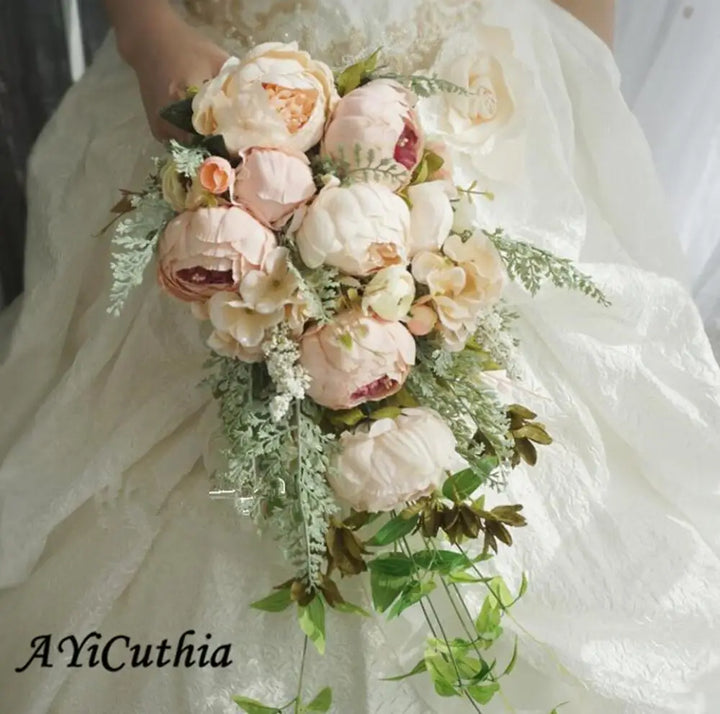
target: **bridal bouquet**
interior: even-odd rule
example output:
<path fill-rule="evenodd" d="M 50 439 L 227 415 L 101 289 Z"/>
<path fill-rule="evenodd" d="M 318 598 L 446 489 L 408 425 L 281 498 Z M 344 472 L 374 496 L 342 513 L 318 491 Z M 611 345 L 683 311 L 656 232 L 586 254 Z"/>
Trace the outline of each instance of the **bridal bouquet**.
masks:
<path fill-rule="evenodd" d="M 522 461 L 535 465 L 538 447 L 552 440 L 533 412 L 508 398 L 516 341 L 510 328 L 516 316 L 503 298 L 507 280 L 515 280 L 534 294 L 546 280 L 606 302 L 601 292 L 568 261 L 463 219 L 465 204 L 493 199 L 474 185 L 456 187 L 446 145 L 423 132 L 418 103 L 433 94 L 448 92 L 493 109 L 485 97 L 434 76 L 397 76 L 378 65 L 378 53 L 336 74 L 293 44 L 261 44 L 243 59 L 230 58 L 219 75 L 164 112 L 165 118 L 190 133 L 187 143 L 173 142 L 140 193 L 126 192 L 114 212 L 126 215 L 116 227 L 111 312 L 117 313 L 153 258 L 161 288 L 208 325 L 209 385 L 218 405 L 224 443 L 214 494 L 232 496 L 239 511 L 269 526 L 292 567 L 291 577 L 253 607 L 275 613 L 294 607 L 304 639 L 298 696 L 282 706 L 236 697 L 244 712 L 324 712 L 332 706 L 330 687 L 306 701 L 301 684 L 309 642 L 325 653 L 327 611 L 368 616 L 367 607 L 392 619 L 414 606 L 427 620 L 428 640 L 409 676 L 427 673 L 440 697 L 464 697 L 472 710 L 493 699 L 516 657 L 500 666 L 492 654 L 505 616 L 528 585 L 523 575 L 515 592 L 485 568 L 501 544 L 512 545 L 511 529 L 526 525 L 520 504 L 488 506 L 480 488 L 501 489 L 510 471 Z M 350 603 L 345 581 L 367 573 L 371 596 L 368 603 Z M 483 592 L 480 610 L 472 610 L 462 592 L 470 586 Z"/>

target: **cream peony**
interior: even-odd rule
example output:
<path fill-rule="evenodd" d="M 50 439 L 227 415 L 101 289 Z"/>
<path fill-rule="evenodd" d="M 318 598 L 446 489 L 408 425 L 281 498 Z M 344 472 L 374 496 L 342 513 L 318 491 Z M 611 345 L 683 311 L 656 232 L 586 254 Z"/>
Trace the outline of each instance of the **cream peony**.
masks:
<path fill-rule="evenodd" d="M 238 168 L 232 196 L 233 202 L 241 205 L 265 225 L 282 229 L 297 208 L 311 199 L 317 193 L 309 161 L 304 154 L 271 149 L 253 148 L 243 153 L 241 164 Z"/>
<path fill-rule="evenodd" d="M 339 498 L 358 511 L 378 512 L 401 508 L 407 503 L 429 495 L 440 488 L 449 475 L 453 473 L 458 462 L 455 437 L 445 421 L 433 410 L 425 408 L 406 408 L 395 419 L 385 418 L 351 432 L 344 432 L 340 438 L 340 451 L 335 460 L 330 483 Z"/>
<path fill-rule="evenodd" d="M 258 363 L 264 361 L 264 354 L 261 345 L 251 348 L 245 348 L 228 333 L 216 330 L 214 330 L 207 341 L 207 346 L 218 355 L 250 363 Z"/>
<path fill-rule="evenodd" d="M 296 295 L 298 287 L 298 279 L 289 266 L 289 252 L 287 248 L 279 247 L 269 253 L 261 269 L 249 271 L 240 284 L 239 293 L 243 300 L 256 311 L 265 314 L 274 313 L 292 302 Z"/>
<path fill-rule="evenodd" d="M 464 241 L 458 234 L 452 234 L 443 245 L 443 253 L 457 263 L 462 265 L 473 264 L 477 268 L 479 277 L 478 286 L 481 290 L 484 304 L 492 304 L 500 298 L 507 282 L 507 277 L 503 261 L 493 243 L 485 234 L 478 230 L 468 239 Z"/>
<path fill-rule="evenodd" d="M 396 266 L 384 268 L 377 272 L 365 288 L 362 300 L 362 308 L 367 313 L 370 309 L 380 318 L 390 321 L 399 321 L 407 315 L 415 296 L 415 282 L 412 276 L 403 266 Z"/>
<path fill-rule="evenodd" d="M 297 232 L 296 238 L 301 257 L 307 266 L 313 268 L 325 264 L 336 267 L 350 275 L 365 276 L 390 265 L 406 265 L 408 261 L 408 251 L 410 239 L 410 214 L 406 203 L 388 188 L 378 183 L 353 183 L 346 187 L 333 184 L 326 186 L 310 206 Z"/>
<path fill-rule="evenodd" d="M 347 162 L 350 169 L 363 168 L 368 164 L 367 158 L 370 151 L 374 156 L 374 163 L 385 160 L 393 170 L 391 175 L 384 176 L 381 180 L 395 190 L 407 185 L 423 154 L 423 134 L 415 109 L 417 97 L 396 81 L 379 79 L 372 81 L 354 90 L 340 100 L 328 124 L 322 146 L 323 153 L 335 160 Z"/>
<path fill-rule="evenodd" d="M 410 217 L 410 249 L 409 254 L 411 258 L 419 252 L 439 250 L 449 235 L 454 221 L 453 209 L 450 200 L 453 194 L 453 189 L 444 181 L 433 181 L 410 186 L 406 191 L 411 204 Z"/>
<path fill-rule="evenodd" d="M 363 315 L 358 309 L 337 315 L 334 321 L 322 327 L 311 328 L 303 337 L 300 346 L 301 364 L 311 377 L 311 385 L 307 394 L 320 404 L 334 410 L 348 409 L 368 401 L 380 400 L 400 390 L 415 360 L 416 348 L 414 338 L 401 323 L 383 321 L 373 317 Z"/>
<path fill-rule="evenodd" d="M 229 152 L 237 154 L 253 146 L 284 148 L 305 152 L 318 143 L 322 137 L 324 125 L 338 98 L 331 69 L 326 64 L 313 60 L 308 53 L 299 50 L 297 43 L 266 43 L 257 46 L 242 59 L 230 58 L 215 78 L 204 85 L 193 99 L 193 126 L 202 135 L 222 135 Z"/>
<path fill-rule="evenodd" d="M 205 300 L 217 292 L 236 289 L 242 279 L 249 271 L 260 267 L 270 251 L 276 247 L 274 234 L 241 209 L 231 208 L 205 208 L 180 214 L 168 224 L 158 242 L 158 277 L 162 287 L 175 297 L 189 302 Z"/>

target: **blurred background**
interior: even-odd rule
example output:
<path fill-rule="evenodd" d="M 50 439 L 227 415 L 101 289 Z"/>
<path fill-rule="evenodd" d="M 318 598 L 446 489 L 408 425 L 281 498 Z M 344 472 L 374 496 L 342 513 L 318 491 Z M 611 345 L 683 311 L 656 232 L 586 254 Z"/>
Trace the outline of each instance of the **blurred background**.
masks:
<path fill-rule="evenodd" d="M 622 74 L 624 95 L 646 132 L 675 217 L 676 227 L 688 259 L 693 292 L 717 351 L 720 355 L 720 94 L 718 90 L 720 59 L 720 0 L 617 0 L 615 55 Z M 25 210 L 24 186 L 26 158 L 41 128 L 71 83 L 78 80 L 108 31 L 100 0 L 1 0 L 0 5 L 0 305 L 8 303 L 21 292 Z"/>

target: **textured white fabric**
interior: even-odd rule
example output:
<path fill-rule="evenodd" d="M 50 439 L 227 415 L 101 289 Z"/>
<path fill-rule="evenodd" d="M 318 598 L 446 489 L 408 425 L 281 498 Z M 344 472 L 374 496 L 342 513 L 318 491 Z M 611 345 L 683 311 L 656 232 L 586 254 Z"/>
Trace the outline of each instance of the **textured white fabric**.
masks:
<path fill-rule="evenodd" d="M 547 289 L 533 302 L 518 293 L 526 382 L 522 400 L 537 409 L 557 441 L 534 470 L 519 470 L 512 478 L 509 497 L 525 504 L 530 523 L 498 564 L 511 578 L 524 568 L 531 573 L 531 589 L 508 627 L 520 635 L 520 665 L 506 684 L 507 698 L 484 711 L 545 714 L 565 700 L 567 714 L 715 714 L 720 660 L 720 439 L 720 373 L 683 280 L 682 253 L 670 227 L 646 143 L 620 96 L 618 75 L 610 53 L 590 32 L 547 0 L 392 0 L 310 0 L 299 3 L 205 2 L 217 27 L 241 5 L 232 22 L 254 41 L 295 37 L 335 62 L 383 42 L 406 63 L 431 63 L 435 52 L 485 23 L 511 28 L 517 57 L 526 68 L 524 170 L 504 185 L 488 180 L 498 199 L 485 207 L 487 226 L 504 225 L 515 235 L 581 261 L 614 301 L 611 309 L 600 308 L 583 297 Z M 204 351 L 196 323 L 149 279 L 118 320 L 106 316 L 109 239 L 92 236 L 104 224 L 115 188 L 138 186 L 157 147 L 149 140 L 134 79 L 109 44 L 83 80 L 70 93 L 35 148 L 31 169 L 27 294 L 0 318 L 0 587 L 0 711 L 21 714 L 212 714 L 235 711 L 228 695 L 242 693 L 279 703 L 292 698 L 301 639 L 290 617 L 262 615 L 246 606 L 288 575 L 270 538 L 258 535 L 225 504 L 209 502 L 202 457 L 213 427 L 213 404 L 199 387 Z M 340 714 L 451 714 L 468 710 L 463 701 L 439 700 L 424 684 L 384 684 L 377 679 L 416 662 L 421 649 L 416 618 L 396 621 L 385 640 L 376 622 L 331 617 L 328 659 L 311 658 L 308 691 L 334 680 Z M 176 639 L 188 628 L 234 645 L 235 666 L 228 669 L 140 669 L 112 674 L 93 669 L 35 668 L 16 675 L 36 634 L 125 634 L 142 643 Z M 454 159 L 463 179 L 475 178 L 483 157 L 455 148 Z M 484 592 L 468 590 L 473 606 Z"/>
<path fill-rule="evenodd" d="M 675 218 L 681 243 L 688 258 L 693 293 L 716 351 L 720 356 L 720 101 L 716 92 L 717 68 L 720 63 L 720 4 L 714 0 L 619 0 L 618 7 L 616 56 L 623 75 L 623 92 L 646 133 Z"/>

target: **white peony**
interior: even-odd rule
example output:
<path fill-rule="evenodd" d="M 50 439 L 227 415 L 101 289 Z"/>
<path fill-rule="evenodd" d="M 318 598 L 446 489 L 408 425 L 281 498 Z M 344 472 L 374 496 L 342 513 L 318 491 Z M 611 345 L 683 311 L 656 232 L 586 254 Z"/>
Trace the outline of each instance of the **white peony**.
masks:
<path fill-rule="evenodd" d="M 396 265 L 381 269 L 376 273 L 365 288 L 362 301 L 363 311 L 371 310 L 380 318 L 390 321 L 397 321 L 407 316 L 415 296 L 415 282 L 412 276 L 404 266 Z"/>
<path fill-rule="evenodd" d="M 240 284 L 239 292 L 242 299 L 256 311 L 265 314 L 272 314 L 294 301 L 298 287 L 298 280 L 295 274 L 291 271 L 289 263 L 289 252 L 287 248 L 281 247 L 272 250 L 267 256 L 261 269 L 249 271 Z"/>
<path fill-rule="evenodd" d="M 440 487 L 457 466 L 456 440 L 451 430 L 438 413 L 426 408 L 407 408 L 395 419 L 385 418 L 351 432 L 344 432 L 340 438 L 340 451 L 335 461 L 335 473 L 329 480 L 338 497 L 357 510 L 372 512 L 388 511 L 430 494 Z"/>
<path fill-rule="evenodd" d="M 411 240 L 409 254 L 411 259 L 417 252 L 439 250 L 450 233 L 453 225 L 454 217 L 451 200 L 453 189 L 449 183 L 442 180 L 437 180 L 410 186 L 406 191 L 411 204 L 410 216 L 411 222 L 410 228 Z"/>
<path fill-rule="evenodd" d="M 383 185 L 376 183 L 354 183 L 348 186 L 342 186 L 332 183 L 323 189 L 308 209 L 297 232 L 296 239 L 302 260 L 310 269 L 324 264 L 336 267 L 346 273 L 357 276 L 368 275 L 389 265 L 407 265 L 410 239 L 410 214 L 407 204 L 397 195 Z"/>

